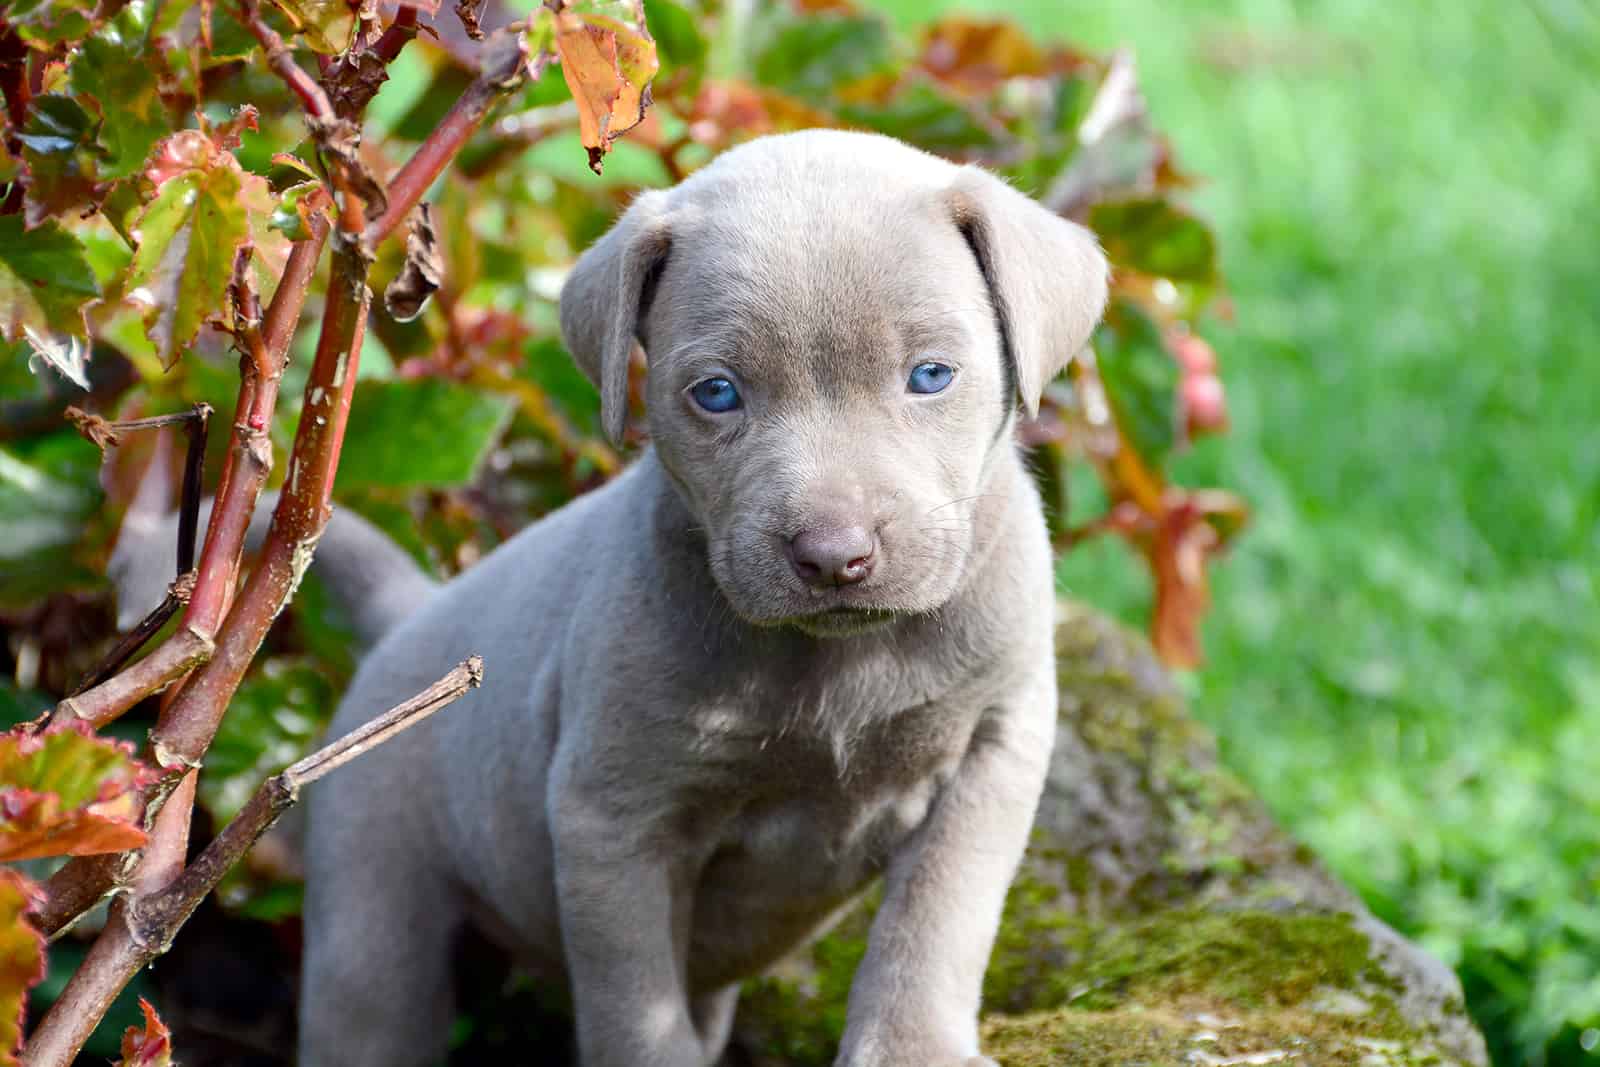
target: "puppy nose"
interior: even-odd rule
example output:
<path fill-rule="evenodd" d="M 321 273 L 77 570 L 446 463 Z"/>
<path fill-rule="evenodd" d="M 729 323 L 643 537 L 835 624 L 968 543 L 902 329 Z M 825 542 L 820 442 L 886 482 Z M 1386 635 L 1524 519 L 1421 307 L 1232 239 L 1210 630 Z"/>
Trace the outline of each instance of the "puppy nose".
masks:
<path fill-rule="evenodd" d="M 794 537 L 787 545 L 789 558 L 795 572 L 804 582 L 814 587 L 835 587 L 858 583 L 869 575 L 873 567 L 876 545 L 874 534 L 860 525 L 822 527 L 805 530 Z"/>

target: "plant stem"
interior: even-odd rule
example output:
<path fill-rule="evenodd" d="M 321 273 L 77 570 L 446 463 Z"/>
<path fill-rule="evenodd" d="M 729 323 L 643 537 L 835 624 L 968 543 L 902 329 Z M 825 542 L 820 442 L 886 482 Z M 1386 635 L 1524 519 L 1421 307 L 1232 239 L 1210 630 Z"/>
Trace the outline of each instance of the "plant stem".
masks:
<path fill-rule="evenodd" d="M 269 430 L 288 348 L 328 233 L 327 221 L 319 214 L 312 215 L 312 235 L 294 244 L 259 329 L 269 375 L 243 372 L 227 456 L 185 616 L 185 642 L 191 644 L 215 634 L 231 602 L 248 527 L 272 462 Z M 93 857 L 73 858 L 44 884 L 46 903 L 33 914 L 35 925 L 48 936 L 54 936 L 110 892 L 131 864 L 126 857 Z M 81 694 L 64 701 L 50 721 L 71 714 L 100 726 L 197 665 L 210 648 L 183 658 L 176 647 L 168 654 L 175 661 L 151 663 L 149 683 L 129 684 L 127 671 L 107 683 L 108 690 L 97 695 Z M 141 663 L 148 663 L 166 650 L 166 646 Z"/>
<path fill-rule="evenodd" d="M 334 159 L 328 173 L 340 200 L 325 310 L 285 485 L 256 568 L 231 604 L 243 539 L 271 459 L 267 436 L 278 378 L 328 227 L 297 244 L 258 329 L 253 306 L 238 309 L 245 352 L 228 462 L 182 628 L 154 654 L 64 707 L 83 718 L 130 693 L 130 675 L 146 686 L 160 667 L 158 689 L 213 652 L 161 712 L 150 743 L 155 763 L 173 773 L 145 799 L 154 826 L 145 852 L 70 864 L 49 884 L 48 925 L 58 930 L 117 883 L 131 877 L 131 894 L 115 901 L 108 924 L 22 1054 L 27 1067 L 65 1067 L 137 969 L 159 955 L 199 902 L 293 797 L 299 782 L 311 781 L 455 698 L 430 699 L 293 767 L 297 776 L 273 778 L 252 803 L 250 819 L 229 827 L 190 873 L 182 870 L 196 769 L 254 655 L 307 568 L 330 513 L 331 490 L 354 386 L 371 295 L 367 285 L 373 246 L 406 216 L 502 95 L 523 83 L 527 58 L 525 36 L 503 30 L 488 44 L 481 72 L 399 175 L 385 211 L 369 222 L 364 209 L 384 197 L 352 152 L 357 127 L 337 118 L 325 92 L 296 62 L 281 38 L 262 21 L 257 0 L 239 0 L 240 15 L 260 43 L 271 67 L 303 103 L 312 132 Z M 203 654 L 177 662 L 176 653 L 190 643 L 201 646 Z M 83 700 L 99 693 L 104 703 L 84 709 Z M 471 665 L 468 684 L 476 684 L 480 667 Z"/>
<path fill-rule="evenodd" d="M 187 869 L 183 868 L 182 844 L 186 839 L 197 773 L 187 772 L 162 808 L 140 866 L 133 893 L 114 902 L 104 930 L 20 1054 L 23 1067 L 68 1067 L 112 1002 L 138 970 L 166 951 L 181 926 L 222 878 L 289 806 L 297 801 L 300 788 L 430 716 L 481 683 L 483 662 L 475 655 L 421 693 L 378 717 L 369 726 L 324 748 L 263 783 L 240 813 Z"/>
<path fill-rule="evenodd" d="M 261 45 L 269 66 L 300 100 L 303 109 L 315 119 L 333 120 L 335 112 L 325 92 L 309 74 L 295 62 L 292 53 L 284 41 L 265 21 L 261 15 L 257 0 L 240 0 L 238 5 L 242 21 Z"/>
<path fill-rule="evenodd" d="M 205 897 L 286 809 L 296 803 L 301 789 L 434 714 L 482 683 L 483 660 L 474 654 L 422 692 L 382 714 L 359 729 L 313 753 L 263 783 L 241 811 L 176 879 L 145 903 L 139 914 L 143 940 L 165 944 Z"/>
<path fill-rule="evenodd" d="M 407 43 L 415 36 L 418 16 L 417 8 L 404 4 L 398 8 L 394 19 L 390 26 L 373 46 L 373 52 L 385 63 L 393 62 Z"/>
<path fill-rule="evenodd" d="M 197 572 L 196 586 L 185 615 L 185 623 L 200 633 L 216 634 L 233 596 L 245 536 L 273 462 L 270 428 L 288 348 L 330 227 L 320 213 L 311 214 L 312 235 L 294 245 L 259 330 L 260 351 L 247 354 L 241 362 L 242 381 L 230 441 Z"/>
<path fill-rule="evenodd" d="M 186 626 L 179 629 L 151 654 L 93 688 L 58 703 L 49 720 L 50 725 L 77 719 L 98 727 L 113 721 L 144 698 L 163 689 L 208 658 L 214 649 L 211 639 Z"/>
<path fill-rule="evenodd" d="M 500 29 L 483 48 L 483 59 L 479 73 L 424 142 L 388 183 L 388 204 L 385 211 L 367 226 L 366 241 L 369 247 L 375 247 L 399 225 L 481 124 L 501 97 L 523 84 L 528 62 L 527 43 L 523 33 Z"/>
<path fill-rule="evenodd" d="M 357 238 L 342 230 L 337 234 L 323 325 L 290 460 L 289 473 L 258 562 L 227 617 L 212 659 L 194 676 L 160 718 L 151 738 L 156 761 L 166 769 L 196 765 L 209 745 L 226 707 L 271 625 L 297 587 L 327 521 L 332 483 L 355 380 L 370 294 L 365 279 L 371 262 Z"/>

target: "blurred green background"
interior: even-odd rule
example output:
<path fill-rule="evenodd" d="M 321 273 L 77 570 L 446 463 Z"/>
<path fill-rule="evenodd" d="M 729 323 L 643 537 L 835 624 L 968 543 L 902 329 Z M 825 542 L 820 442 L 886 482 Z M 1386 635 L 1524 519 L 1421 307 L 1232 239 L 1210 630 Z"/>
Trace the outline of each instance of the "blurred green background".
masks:
<path fill-rule="evenodd" d="M 1132 45 L 1155 122 L 1172 137 L 1186 168 L 1207 180 L 1190 202 L 1216 226 L 1236 319 L 1212 327 L 1234 420 L 1231 434 L 1204 442 L 1178 465 L 1185 482 L 1231 486 L 1251 500 L 1256 521 L 1215 575 L 1215 608 L 1204 624 L 1208 664 L 1189 679 L 1199 714 L 1218 731 L 1226 758 L 1377 912 L 1458 968 L 1499 1063 L 1600 1062 L 1600 291 L 1600 6 L 1578 0 L 1403 2 L 1376 0 L 1115 0 L 884 0 L 904 26 L 956 9 L 1007 14 L 1032 31 L 1097 49 Z M 1104 540 L 1075 551 L 1060 569 L 1065 589 L 1136 620 L 1148 601 L 1137 558 Z"/>

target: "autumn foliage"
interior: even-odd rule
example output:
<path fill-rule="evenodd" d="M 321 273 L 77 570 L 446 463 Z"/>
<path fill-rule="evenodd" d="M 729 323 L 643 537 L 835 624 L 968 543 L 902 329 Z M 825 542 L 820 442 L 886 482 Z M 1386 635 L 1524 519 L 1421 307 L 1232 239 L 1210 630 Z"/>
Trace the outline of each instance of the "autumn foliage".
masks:
<path fill-rule="evenodd" d="M 0 367 L 0 522 L 18 524 L 0 554 L 0 622 L 31 649 L 25 689 L 8 695 L 20 724 L 0 739 L 0 861 L 113 854 L 116 862 L 0 874 L 0 989 L 37 981 L 44 946 L 33 926 L 56 928 L 114 885 L 128 887 L 102 937 L 187 917 L 168 891 L 180 883 L 192 797 L 219 820 L 241 813 L 259 781 L 300 755 L 326 714 L 350 647 L 311 582 L 277 628 L 333 501 L 361 511 L 442 572 L 460 569 L 515 528 L 615 473 L 625 458 L 600 434 L 597 398 L 560 349 L 553 308 L 562 271 L 640 186 L 678 180 L 733 144 L 760 134 L 831 124 L 880 131 L 959 161 L 983 163 L 1097 233 L 1116 267 L 1111 308 L 1093 345 L 1048 392 L 1040 417 L 1024 425 L 1063 551 L 1094 534 L 1117 534 L 1145 558 L 1153 581 L 1153 639 L 1170 662 L 1196 664 L 1208 561 L 1240 529 L 1246 510 L 1230 493 L 1174 483 L 1169 460 L 1192 439 L 1228 425 L 1215 356 L 1201 334 L 1204 316 L 1222 309 L 1213 235 L 1179 200 L 1190 183 L 1145 111 L 1131 55 L 1097 56 L 1029 37 L 1009 22 L 947 18 L 908 40 L 847 0 L 758 5 L 747 19 L 713 1 L 550 0 L 516 21 L 492 3 L 382 5 L 334 0 L 21 1 L 0 11 Z M 123 517 L 173 507 L 182 470 L 190 503 L 203 487 L 218 496 L 217 519 L 189 545 L 163 614 L 115 653 L 103 573 Z M 93 1013 L 149 958 L 135 944 L 107 974 L 76 977 L 54 1012 Z M 47 1021 L 23 1062 L 68 1062 L 99 1018 Z M 284 489 L 271 535 L 253 569 L 241 563 L 242 522 L 266 484 Z M 96 734 L 164 689 L 144 755 Z M 167 1063 L 171 1040 L 147 1004 L 145 1025 L 123 1038 L 124 1063 Z M 1101 483 L 1105 512 L 1074 526 L 1066 510 L 1068 481 L 1090 471 Z M 17 1045 L 18 993 L 0 999 L 0 1064 Z M 189 431 L 182 448 L 150 425 L 166 414 Z"/>

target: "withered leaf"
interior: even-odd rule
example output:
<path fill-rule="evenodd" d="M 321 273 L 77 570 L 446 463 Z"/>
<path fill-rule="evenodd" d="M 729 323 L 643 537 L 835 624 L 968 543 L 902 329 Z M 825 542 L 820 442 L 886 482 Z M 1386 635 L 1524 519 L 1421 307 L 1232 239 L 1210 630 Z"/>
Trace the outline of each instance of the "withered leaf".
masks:
<path fill-rule="evenodd" d="M 486 0 L 458 0 L 454 10 L 468 36 L 474 40 L 483 40 L 484 34 L 480 25 L 480 20 L 483 10 L 486 5 Z"/>
<path fill-rule="evenodd" d="M 601 174 L 604 157 L 618 136 L 640 123 L 650 102 L 649 84 L 659 67 L 655 45 L 645 25 L 642 8 L 636 3 L 632 5 L 612 3 L 604 5 L 608 11 L 631 10 L 632 17 L 626 20 L 610 13 L 569 8 L 555 15 L 554 41 L 566 83 L 579 108 L 580 139 L 588 151 L 590 169 Z"/>
<path fill-rule="evenodd" d="M 406 244 L 406 255 L 403 268 L 384 293 L 385 307 L 393 318 L 401 322 L 409 322 L 420 314 L 428 299 L 439 287 L 443 278 L 443 261 L 432 222 L 430 205 L 422 201 L 413 212 Z"/>
<path fill-rule="evenodd" d="M 338 168 L 355 193 L 363 199 L 367 218 L 374 218 L 382 214 L 387 206 L 386 189 L 360 157 L 360 129 L 353 123 L 344 119 L 322 121 L 308 118 L 308 126 L 330 165 Z"/>

